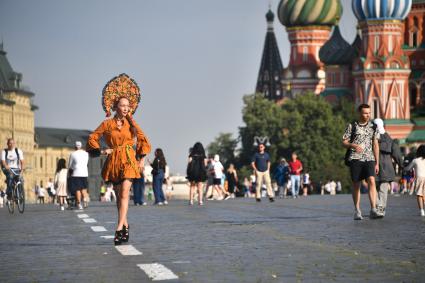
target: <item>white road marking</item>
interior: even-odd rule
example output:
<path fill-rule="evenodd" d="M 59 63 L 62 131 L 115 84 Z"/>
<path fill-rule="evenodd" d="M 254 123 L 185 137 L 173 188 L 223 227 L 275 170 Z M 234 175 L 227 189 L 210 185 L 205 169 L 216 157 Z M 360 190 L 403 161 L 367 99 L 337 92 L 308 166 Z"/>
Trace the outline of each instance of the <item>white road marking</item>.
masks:
<path fill-rule="evenodd" d="M 100 226 L 91 226 L 91 229 L 95 232 L 103 232 L 108 231 L 104 228 L 106 227 Z"/>
<path fill-rule="evenodd" d="M 178 264 L 187 264 L 192 262 L 188 261 L 185 261 L 181 260 L 183 261 L 174 261 L 171 263 Z"/>
<path fill-rule="evenodd" d="M 86 223 L 96 223 L 97 221 L 95 219 L 91 218 L 83 218 L 82 220 Z"/>
<path fill-rule="evenodd" d="M 90 217 L 86 214 L 77 214 L 78 218 L 82 219 L 83 218 L 88 218 Z"/>
<path fill-rule="evenodd" d="M 104 223 L 110 224 L 113 224 L 117 222 L 114 221 L 108 221 Z"/>
<path fill-rule="evenodd" d="M 138 264 L 137 266 L 145 272 L 148 276 L 150 278 L 154 281 L 177 279 L 178 279 L 178 276 L 172 272 L 172 271 L 161 264 L 157 263 L 152 263 L 154 264 Z"/>
<path fill-rule="evenodd" d="M 142 255 L 142 252 L 139 251 L 131 245 L 118 245 L 120 246 L 115 246 L 115 247 L 122 255 L 127 256 L 138 255 Z"/>
<path fill-rule="evenodd" d="M 101 238 L 106 239 L 113 239 L 114 237 L 114 235 L 106 235 L 104 236 L 100 236 Z"/>

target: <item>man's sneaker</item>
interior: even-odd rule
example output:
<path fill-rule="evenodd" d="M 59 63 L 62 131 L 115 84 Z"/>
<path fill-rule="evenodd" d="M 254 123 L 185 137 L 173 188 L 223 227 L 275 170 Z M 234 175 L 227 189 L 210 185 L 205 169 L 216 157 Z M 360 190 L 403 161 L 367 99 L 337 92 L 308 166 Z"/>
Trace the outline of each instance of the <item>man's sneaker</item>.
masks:
<path fill-rule="evenodd" d="M 224 199 L 225 200 L 229 199 L 231 196 L 230 194 L 229 194 L 225 196 Z"/>
<path fill-rule="evenodd" d="M 261 202 L 261 198 L 256 198 L 256 202 Z"/>
<path fill-rule="evenodd" d="M 163 206 L 165 204 L 162 202 L 158 202 L 157 205 L 159 206 Z"/>
<path fill-rule="evenodd" d="M 385 208 L 382 207 L 378 207 L 377 210 L 377 218 L 383 218 L 385 215 Z"/>
<path fill-rule="evenodd" d="M 420 212 L 420 216 L 425 217 L 425 210 L 423 209 L 421 209 Z"/>
<path fill-rule="evenodd" d="M 165 204 L 163 205 L 168 205 L 168 201 L 165 200 L 163 203 Z"/>
<path fill-rule="evenodd" d="M 360 210 L 356 210 L 354 214 L 354 220 L 362 220 L 363 218 Z"/>
<path fill-rule="evenodd" d="M 148 203 L 144 202 L 143 201 L 142 206 L 146 206 L 147 204 Z"/>
<path fill-rule="evenodd" d="M 376 208 L 374 208 L 370 210 L 370 214 L 369 218 L 372 219 L 382 218 L 379 214 Z"/>
<path fill-rule="evenodd" d="M 274 202 L 275 201 L 273 197 L 269 198 L 270 203 L 271 202 Z"/>

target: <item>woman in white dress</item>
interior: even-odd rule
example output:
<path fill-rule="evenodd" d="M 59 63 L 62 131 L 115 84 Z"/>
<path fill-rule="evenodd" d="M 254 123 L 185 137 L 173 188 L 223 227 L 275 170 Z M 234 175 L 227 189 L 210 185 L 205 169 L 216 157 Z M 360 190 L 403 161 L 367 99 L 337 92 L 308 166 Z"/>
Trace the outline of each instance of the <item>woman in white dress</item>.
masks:
<path fill-rule="evenodd" d="M 67 180 L 68 170 L 66 167 L 66 160 L 62 158 L 58 160 L 56 172 L 54 182 L 55 187 L 57 196 L 59 200 L 60 208 L 63 212 L 64 208 L 65 200 L 67 196 Z"/>

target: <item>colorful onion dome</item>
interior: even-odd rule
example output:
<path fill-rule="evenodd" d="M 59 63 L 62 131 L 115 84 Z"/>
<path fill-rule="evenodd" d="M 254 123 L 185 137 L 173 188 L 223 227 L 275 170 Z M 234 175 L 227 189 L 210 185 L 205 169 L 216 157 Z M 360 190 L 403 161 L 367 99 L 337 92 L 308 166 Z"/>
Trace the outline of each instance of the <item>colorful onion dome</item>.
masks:
<path fill-rule="evenodd" d="M 278 17 L 281 23 L 286 27 L 316 25 L 324 25 L 331 26 L 336 24 L 342 13 L 342 6 L 339 0 L 281 0 L 278 7 Z"/>
<path fill-rule="evenodd" d="M 376 20 L 401 20 L 405 19 L 409 12 L 411 8 L 412 0 L 353 0 L 352 3 L 353 12 L 359 21 Z"/>
<path fill-rule="evenodd" d="M 334 29 L 333 33 L 331 37 L 321 48 L 319 52 L 319 57 L 322 62 L 327 65 L 347 65 L 352 64 L 356 54 L 355 50 L 342 36 L 338 25 L 336 25 Z"/>

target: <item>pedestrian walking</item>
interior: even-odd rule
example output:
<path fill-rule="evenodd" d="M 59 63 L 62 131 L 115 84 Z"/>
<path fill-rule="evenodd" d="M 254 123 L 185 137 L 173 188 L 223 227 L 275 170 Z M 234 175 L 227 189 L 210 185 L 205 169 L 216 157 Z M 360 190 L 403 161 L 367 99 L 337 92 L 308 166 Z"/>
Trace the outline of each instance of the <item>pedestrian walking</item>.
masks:
<path fill-rule="evenodd" d="M 108 157 L 103 167 L 102 173 L 102 177 L 105 182 L 112 182 L 117 195 L 118 222 L 115 231 L 114 244 L 119 245 L 123 242 L 128 242 L 129 238 L 129 225 L 127 217 L 128 210 L 130 189 L 134 178 L 140 178 L 140 173 L 143 169 L 145 155 L 149 153 L 151 149 L 151 145 L 141 129 L 132 116 L 137 108 L 140 97 L 140 91 L 136 83 L 124 73 L 108 82 L 103 91 L 103 107 L 109 117 L 112 109 L 116 113 L 113 118 L 104 120 L 100 125 L 89 137 L 87 145 L 87 150 L 94 156 L 98 156 L 105 153 Z M 100 150 L 100 140 L 102 137 L 109 148 Z M 136 149 L 133 148 L 136 139 Z M 136 154 L 140 158 L 136 161 Z"/>
<path fill-rule="evenodd" d="M 114 190 L 114 186 L 112 182 L 107 182 L 106 185 L 106 189 L 105 198 L 106 202 L 112 202 L 112 201 L 116 202 L 117 200 L 117 198 Z"/>
<path fill-rule="evenodd" d="M 231 195 L 229 196 L 233 198 L 235 197 L 235 193 L 239 191 L 238 188 L 238 177 L 237 172 L 235 168 L 234 164 L 230 163 L 229 167 L 226 172 L 226 177 L 228 189 L 228 193 Z"/>
<path fill-rule="evenodd" d="M 212 164 L 214 173 L 213 185 L 215 190 L 217 191 L 219 195 L 219 199 L 224 200 L 222 199 L 227 199 L 231 196 L 224 190 L 224 186 L 222 186 L 222 182 L 223 184 L 224 182 L 223 178 L 225 178 L 224 171 L 224 167 L 220 161 L 219 156 L 217 153 L 215 156 L 214 154 L 214 159 Z"/>
<path fill-rule="evenodd" d="M 413 185 L 417 198 L 418 207 L 420 211 L 420 216 L 425 217 L 424 205 L 425 197 L 425 145 L 420 145 L 416 153 L 416 158 L 404 169 L 407 171 L 414 169 L 416 174 L 416 178 Z"/>
<path fill-rule="evenodd" d="M 41 185 L 38 192 L 38 196 L 39 204 L 45 204 L 45 199 L 46 191 L 44 187 L 43 188 L 43 184 L 41 184 Z"/>
<path fill-rule="evenodd" d="M 68 170 L 66 167 L 66 160 L 62 158 L 58 160 L 56 170 L 54 181 L 54 187 L 56 188 L 56 192 L 58 199 L 61 211 L 65 210 L 65 205 L 67 194 L 68 196 L 67 189 L 67 184 Z"/>
<path fill-rule="evenodd" d="M 278 192 L 279 198 L 283 198 L 287 196 L 287 186 L 289 175 L 289 167 L 287 162 L 285 158 L 281 158 L 279 164 L 276 168 L 273 175 L 278 187 Z"/>
<path fill-rule="evenodd" d="M 134 178 L 132 186 L 133 190 L 133 197 L 134 205 L 137 206 L 141 205 L 142 206 L 146 206 L 146 202 L 144 201 L 145 185 L 145 179 L 144 170 L 143 170 L 141 171 L 140 172 L 140 178 Z M 138 161 L 140 162 L 139 158 Z"/>
<path fill-rule="evenodd" d="M 292 197 L 296 199 L 299 195 L 299 191 L 301 186 L 301 180 L 300 176 L 303 169 L 303 167 L 302 163 L 298 158 L 297 154 L 294 151 L 291 156 L 291 160 L 289 163 L 290 172 L 291 186 Z"/>
<path fill-rule="evenodd" d="M 155 151 L 155 156 L 154 160 L 151 164 L 152 168 L 153 183 L 152 183 L 154 195 L 155 200 L 154 205 L 160 205 L 158 206 L 164 205 L 166 201 L 162 187 L 163 185 L 166 166 L 167 165 L 163 152 L 161 148 L 157 148 Z"/>
<path fill-rule="evenodd" d="M 391 182 L 395 181 L 396 173 L 394 167 L 393 160 L 401 167 L 403 166 L 402 155 L 399 147 L 397 143 L 393 141 L 385 129 L 383 120 L 378 118 L 374 120 L 374 124 L 376 125 L 379 136 L 378 140 L 379 146 L 379 173 L 376 178 L 377 194 L 377 209 L 378 217 L 381 218 L 385 216 L 386 212 L 388 193 L 391 189 Z"/>
<path fill-rule="evenodd" d="M 353 190 L 352 195 L 355 209 L 354 220 L 361 220 L 363 219 L 360 207 L 360 189 L 362 180 L 366 180 L 368 185 L 368 192 L 371 210 L 370 211 L 370 218 L 374 219 L 378 217 L 376 206 L 376 188 L 375 177 L 379 172 L 379 153 L 378 134 L 376 130 L 376 126 L 370 120 L 370 106 L 366 104 L 361 104 L 358 108 L 359 119 L 347 126 L 342 138 L 344 147 L 348 149 L 347 161 L 350 168 L 351 177 L 353 184 Z"/>
<path fill-rule="evenodd" d="M 308 195 L 308 191 L 311 184 L 310 176 L 311 175 L 307 172 L 302 175 L 302 182 L 303 192 L 303 196 L 307 196 Z"/>
<path fill-rule="evenodd" d="M 87 189 L 88 191 L 88 166 L 89 156 L 87 152 L 82 149 L 82 145 L 81 141 L 75 141 L 75 151 L 70 154 L 69 160 L 68 171 L 70 174 L 69 183 L 69 187 L 71 194 L 75 195 L 77 208 L 81 210 L 85 207 L 87 207 L 89 199 Z"/>
<path fill-rule="evenodd" d="M 265 182 L 268 197 L 270 202 L 274 202 L 274 192 L 271 185 L 270 170 L 270 165 L 271 163 L 269 154 L 265 150 L 265 146 L 262 142 L 258 146 L 258 152 L 253 155 L 251 165 L 254 170 L 256 182 L 256 201 L 261 203 L 261 188 Z"/>
<path fill-rule="evenodd" d="M 193 147 L 189 155 L 187 170 L 187 178 L 190 182 L 189 205 L 193 205 L 194 192 L 196 188 L 198 192 L 198 204 L 203 206 L 203 187 L 204 183 L 207 179 L 207 174 L 206 169 L 207 161 L 203 145 L 198 141 Z"/>

